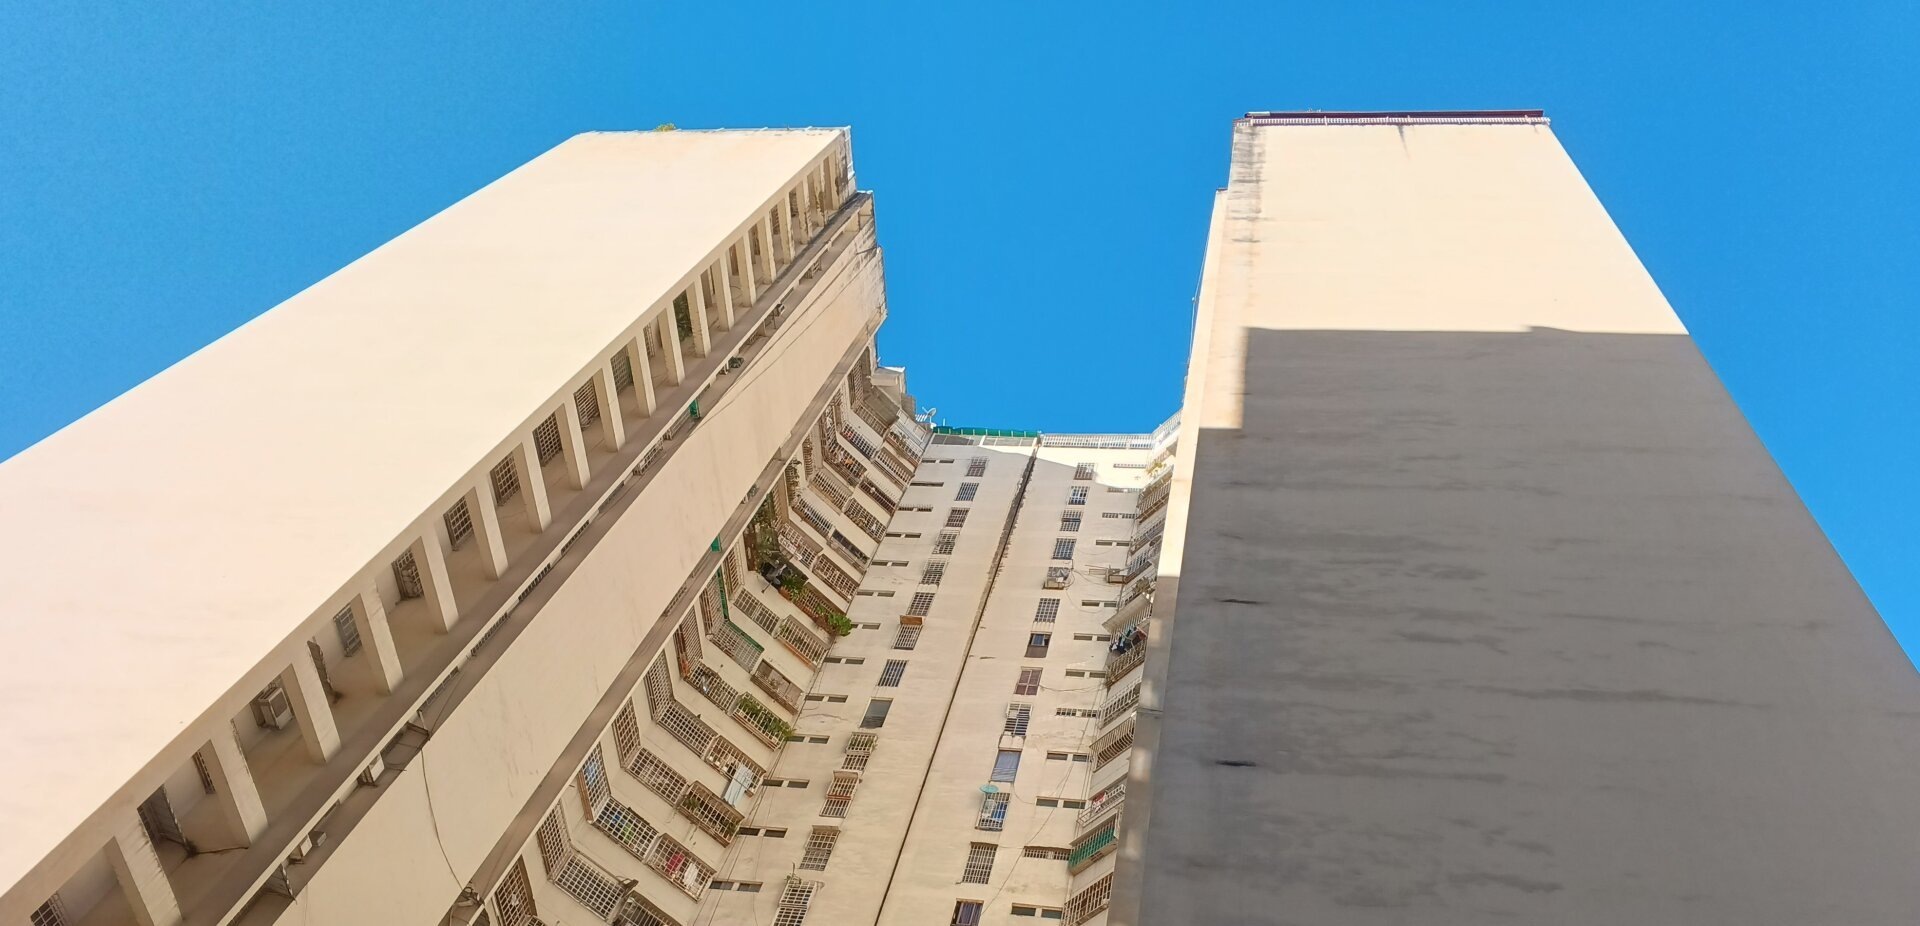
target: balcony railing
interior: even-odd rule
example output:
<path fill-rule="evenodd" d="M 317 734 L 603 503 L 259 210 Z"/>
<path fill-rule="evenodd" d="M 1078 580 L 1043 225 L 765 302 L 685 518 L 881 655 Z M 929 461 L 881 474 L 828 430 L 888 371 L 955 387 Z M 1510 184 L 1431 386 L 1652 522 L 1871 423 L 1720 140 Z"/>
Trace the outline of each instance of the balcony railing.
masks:
<path fill-rule="evenodd" d="M 1113 818 L 1091 833 L 1076 841 L 1071 848 L 1068 861 L 1070 873 L 1078 873 L 1114 850 L 1117 842 L 1117 818 Z"/>
<path fill-rule="evenodd" d="M 751 676 L 755 684 L 770 695 L 774 701 L 792 712 L 797 713 L 800 709 L 804 695 L 804 690 L 776 670 L 772 665 L 763 661 L 756 667 Z"/>
<path fill-rule="evenodd" d="M 1110 786 L 1098 796 L 1088 802 L 1088 806 L 1080 812 L 1076 825 L 1079 828 L 1084 828 L 1099 819 L 1105 814 L 1121 807 L 1124 802 L 1126 787 L 1124 781 Z"/>
<path fill-rule="evenodd" d="M 1112 890 L 1112 875 L 1109 874 L 1070 899 L 1064 911 L 1063 926 L 1079 926 L 1108 909 Z"/>
<path fill-rule="evenodd" d="M 767 745 L 777 748 L 794 731 L 791 725 L 750 695 L 742 694 L 732 715 L 741 725 Z"/>
<path fill-rule="evenodd" d="M 677 808 L 681 814 L 724 845 L 732 843 L 744 815 L 726 803 L 720 796 L 715 794 L 703 783 L 695 781 L 678 802 Z"/>
<path fill-rule="evenodd" d="M 1139 703 L 1141 692 L 1141 685 L 1137 683 L 1125 692 L 1107 701 L 1100 709 L 1098 725 L 1104 727 L 1119 718 L 1131 712 Z"/>
<path fill-rule="evenodd" d="M 1111 655 L 1106 666 L 1106 686 L 1110 688 L 1135 668 L 1143 663 L 1146 657 L 1146 646 L 1142 643 L 1124 652 Z"/>

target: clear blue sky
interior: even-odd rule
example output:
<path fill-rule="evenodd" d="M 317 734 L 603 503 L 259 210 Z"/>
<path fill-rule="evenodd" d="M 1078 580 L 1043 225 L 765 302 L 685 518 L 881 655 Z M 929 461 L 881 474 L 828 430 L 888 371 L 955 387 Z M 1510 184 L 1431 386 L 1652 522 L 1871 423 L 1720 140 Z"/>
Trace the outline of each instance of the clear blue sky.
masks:
<path fill-rule="evenodd" d="M 1914 311 L 1920 230 L 1913 136 L 1920 122 L 1919 5 L 1908 2 L 1780 3 L 1033 4 L 975 1 L 942 12 L 914 2 L 582 4 L 569 16 L 541 4 L 111 4 L 0 4 L 0 457 L 12 454 L 576 131 L 655 126 L 853 125 L 861 184 L 876 190 L 894 314 L 882 336 L 883 362 L 908 365 L 912 387 L 950 422 L 1070 431 L 1149 429 L 1176 407 L 1210 191 L 1224 181 L 1230 120 L 1249 109 L 1541 107 L 1740 403 L 1911 653 L 1920 645 L 1919 319 Z"/>

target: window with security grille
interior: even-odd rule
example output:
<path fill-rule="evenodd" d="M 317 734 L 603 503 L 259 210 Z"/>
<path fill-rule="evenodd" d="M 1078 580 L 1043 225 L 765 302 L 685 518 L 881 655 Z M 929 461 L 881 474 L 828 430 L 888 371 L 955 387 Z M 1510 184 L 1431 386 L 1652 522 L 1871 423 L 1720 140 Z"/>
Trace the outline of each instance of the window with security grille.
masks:
<path fill-rule="evenodd" d="M 510 453 L 490 470 L 490 480 L 496 507 L 503 506 L 520 492 L 519 480 L 513 457 Z"/>
<path fill-rule="evenodd" d="M 1085 505 L 1088 497 L 1088 491 L 1087 487 L 1081 486 L 1075 486 L 1070 489 L 1070 493 L 1068 501 L 1068 505 Z"/>
<path fill-rule="evenodd" d="M 1021 752 L 1017 750 L 1002 750 L 998 751 L 989 781 L 1000 782 L 1013 782 L 1016 777 L 1020 762 Z"/>
<path fill-rule="evenodd" d="M 1077 464 L 1073 478 L 1079 481 L 1090 480 L 1094 478 L 1096 465 L 1093 463 L 1083 463 Z"/>
<path fill-rule="evenodd" d="M 911 650 L 916 647 L 922 628 L 917 625 L 903 625 L 898 630 L 893 648 L 899 650 Z"/>
<path fill-rule="evenodd" d="M 1137 513 L 1129 512 L 1103 512 L 1102 517 L 1108 519 L 1126 519 L 1130 520 L 1138 517 Z"/>
<path fill-rule="evenodd" d="M 945 555 L 953 552 L 958 536 L 957 532 L 943 531 L 938 536 L 932 552 L 938 555 Z"/>
<path fill-rule="evenodd" d="M 955 497 L 955 501 L 971 501 L 975 500 L 980 483 L 973 483 L 969 482 L 960 484 Z"/>
<path fill-rule="evenodd" d="M 524 859 L 516 859 L 513 867 L 495 890 L 493 896 L 495 908 L 499 912 L 502 926 L 524 926 L 538 915 L 531 890 Z"/>
<path fill-rule="evenodd" d="M 945 561 L 929 561 L 924 567 L 920 581 L 921 585 L 940 585 L 944 575 Z"/>
<path fill-rule="evenodd" d="M 1034 618 L 1036 622 L 1052 623 L 1056 621 L 1060 605 L 1060 599 L 1054 598 L 1043 598 L 1038 601 Z"/>
<path fill-rule="evenodd" d="M 1023 851 L 1023 857 L 1030 858 L 1052 860 L 1067 860 L 1070 853 L 1068 849 L 1060 847 L 1034 846 L 1027 846 Z"/>
<path fill-rule="evenodd" d="M 63 903 L 59 895 L 55 894 L 29 914 L 29 920 L 30 926 L 68 926 L 69 920 Z"/>
<path fill-rule="evenodd" d="M 930 592 L 923 592 L 914 594 L 907 611 L 908 615 L 923 616 L 927 615 L 935 598 L 935 594 Z"/>
<path fill-rule="evenodd" d="M 603 751 L 597 745 L 589 754 L 578 772 L 577 781 L 586 817 L 591 820 L 596 817 L 611 799 L 611 790 L 607 779 Z"/>
<path fill-rule="evenodd" d="M 1011 797 L 1010 792 L 1000 791 L 996 790 L 983 793 L 981 807 L 975 828 L 985 831 L 1003 831 L 1005 817 Z"/>
<path fill-rule="evenodd" d="M 889 699 L 872 699 L 861 722 L 861 729 L 877 729 L 883 727 L 893 702 Z"/>
<path fill-rule="evenodd" d="M 344 655 L 351 656 L 358 652 L 363 644 L 357 624 L 354 619 L 352 607 L 349 606 L 334 616 L 333 623 Z"/>
<path fill-rule="evenodd" d="M 1055 542 L 1052 554 L 1052 558 L 1056 560 L 1069 560 L 1073 558 L 1076 541 L 1071 538 L 1058 538 Z"/>
<path fill-rule="evenodd" d="M 466 499 L 461 499 L 443 513 L 443 522 L 447 531 L 450 549 L 457 551 L 474 536 L 474 527 Z"/>
<path fill-rule="evenodd" d="M 635 384 L 633 368 L 631 358 L 627 351 L 623 349 L 614 354 L 611 359 L 611 369 L 614 383 L 617 390 L 627 390 L 632 388 Z"/>
<path fill-rule="evenodd" d="M 972 457 L 968 463 L 968 468 L 966 472 L 966 477 L 979 477 L 984 475 L 988 462 L 988 458 L 984 457 Z"/>
<path fill-rule="evenodd" d="M 424 588 L 418 567 L 411 549 L 394 560 L 391 566 L 402 599 L 420 598 L 424 596 Z"/>
<path fill-rule="evenodd" d="M 804 870 L 822 871 L 826 869 L 840 832 L 836 827 L 815 827 L 809 837 L 798 867 Z"/>
<path fill-rule="evenodd" d="M 1042 674 L 1042 668 L 1021 668 L 1014 690 L 1015 695 L 1034 695 L 1038 693 Z"/>
<path fill-rule="evenodd" d="M 808 912 L 813 894 L 820 886 L 819 882 L 808 882 L 795 879 L 787 882 L 777 907 L 772 926 L 803 926 Z"/>
<path fill-rule="evenodd" d="M 1003 726 L 1003 734 L 1008 736 L 1023 737 L 1027 735 L 1031 718 L 1032 709 L 1030 704 L 1015 702 L 1008 705 Z"/>
<path fill-rule="evenodd" d="M 958 528 L 964 526 L 970 509 L 960 508 L 955 508 L 949 510 L 945 527 Z"/>
<path fill-rule="evenodd" d="M 957 901 L 950 926 L 980 926 L 983 903 L 975 901 Z"/>
<path fill-rule="evenodd" d="M 593 380 L 589 380 L 578 388 L 574 394 L 574 401 L 579 421 L 583 427 L 597 422 L 601 414 L 596 385 Z"/>
<path fill-rule="evenodd" d="M 878 687 L 898 687 L 906 670 L 907 664 L 906 660 L 888 660 L 878 681 Z"/>
<path fill-rule="evenodd" d="M 989 883 L 997 849 L 995 844 L 972 843 L 959 881 L 963 883 L 984 884 Z"/>
<path fill-rule="evenodd" d="M 556 411 L 534 429 L 534 437 L 540 466 L 545 466 L 561 454 L 561 436 Z"/>
<path fill-rule="evenodd" d="M 1050 645 L 1051 633 L 1030 633 L 1025 655 L 1029 658 L 1044 658 L 1047 654 Z"/>
<path fill-rule="evenodd" d="M 1064 511 L 1060 517 L 1060 530 L 1064 532 L 1079 532 L 1082 522 L 1082 512 L 1076 511 Z"/>

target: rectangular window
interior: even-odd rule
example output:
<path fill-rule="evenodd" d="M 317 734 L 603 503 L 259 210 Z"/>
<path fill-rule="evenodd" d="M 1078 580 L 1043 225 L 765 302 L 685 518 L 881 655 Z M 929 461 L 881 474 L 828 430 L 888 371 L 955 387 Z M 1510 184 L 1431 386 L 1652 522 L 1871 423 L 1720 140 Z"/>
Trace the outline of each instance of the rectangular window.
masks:
<path fill-rule="evenodd" d="M 909 484 L 914 487 L 940 487 L 944 486 L 944 481 L 914 481 Z"/>
<path fill-rule="evenodd" d="M 952 553 L 958 536 L 957 532 L 943 531 L 938 536 L 932 552 L 937 555 L 946 555 Z"/>
<path fill-rule="evenodd" d="M 859 590 L 856 595 L 866 597 L 894 597 L 896 592 L 888 590 Z"/>
<path fill-rule="evenodd" d="M 982 903 L 975 901 L 957 901 L 954 910 L 950 926 L 977 926 L 981 923 Z"/>
<path fill-rule="evenodd" d="M 1071 538 L 1057 538 L 1052 553 L 1052 558 L 1056 560 L 1069 560 L 1073 558 L 1075 547 L 1075 540 Z"/>
<path fill-rule="evenodd" d="M 990 880 L 992 868 L 998 848 L 992 844 L 972 843 L 960 881 L 962 883 L 987 884 Z"/>
<path fill-rule="evenodd" d="M 1003 728 L 1003 735 L 1018 737 L 1025 737 L 1029 728 L 1032 709 L 1030 704 L 1015 702 L 1009 704 L 1007 710 Z"/>
<path fill-rule="evenodd" d="M 857 665 L 865 663 L 864 657 L 828 656 L 823 659 L 824 663 L 839 664 Z"/>
<path fill-rule="evenodd" d="M 983 476 L 988 463 L 988 458 L 984 457 L 974 457 L 969 460 L 968 467 L 966 474 L 967 477 L 976 477 Z"/>
<path fill-rule="evenodd" d="M 1103 512 L 1102 517 L 1108 519 L 1137 519 L 1137 513 L 1127 512 Z"/>
<path fill-rule="evenodd" d="M 875 622 L 857 622 L 853 625 L 858 629 L 875 630 L 880 629 L 881 625 Z"/>
<path fill-rule="evenodd" d="M 922 535 L 917 532 L 885 532 L 884 536 L 888 538 L 894 538 L 909 539 L 918 538 Z"/>
<path fill-rule="evenodd" d="M 1066 717 L 1098 717 L 1098 709 L 1056 708 L 1056 715 Z"/>
<path fill-rule="evenodd" d="M 1090 480 L 1094 478 L 1096 466 L 1094 463 L 1083 463 L 1077 464 L 1073 478 L 1078 481 Z"/>
<path fill-rule="evenodd" d="M 976 497 L 979 484 L 969 482 L 960 484 L 956 493 L 955 501 L 973 501 Z"/>
<path fill-rule="evenodd" d="M 1025 654 L 1027 658 L 1044 658 L 1047 654 L 1050 645 L 1051 633 L 1031 633 Z"/>
<path fill-rule="evenodd" d="M 1071 487 L 1068 502 L 1069 505 L 1078 506 L 1082 506 L 1086 504 L 1088 493 L 1087 487 L 1081 486 Z"/>
<path fill-rule="evenodd" d="M 872 699 L 861 722 L 861 729 L 877 729 L 883 727 L 886 718 L 890 710 L 892 701 L 888 699 Z"/>
<path fill-rule="evenodd" d="M 1106 642 L 1111 640 L 1111 636 L 1106 634 L 1076 634 L 1073 638 L 1077 641 L 1089 641 Z"/>
<path fill-rule="evenodd" d="M 357 625 L 354 620 L 351 605 L 334 616 L 333 621 L 344 655 L 351 656 L 360 650 L 362 642 Z"/>
<path fill-rule="evenodd" d="M 833 827 L 815 827 L 809 837 L 798 867 L 805 870 L 825 871 L 837 841 L 839 830 Z"/>
<path fill-rule="evenodd" d="M 1061 514 L 1060 530 L 1064 532 L 1078 532 L 1081 526 L 1083 513 L 1079 511 L 1066 511 Z"/>
<path fill-rule="evenodd" d="M 1039 691 L 1042 668 L 1022 668 L 1013 692 L 1017 695 L 1036 695 Z"/>
<path fill-rule="evenodd" d="M 898 687 L 906 670 L 907 664 L 906 660 L 888 660 L 878 681 L 878 687 Z"/>
<path fill-rule="evenodd" d="M 936 586 L 940 584 L 944 575 L 945 561 L 929 561 L 924 567 L 920 581 L 920 585 L 932 585 Z"/>
<path fill-rule="evenodd" d="M 927 592 L 922 592 L 914 594 L 907 611 L 908 615 L 923 616 L 928 614 L 935 597 L 935 593 Z"/>
<path fill-rule="evenodd" d="M 1069 850 L 1058 847 L 1036 846 L 1026 846 L 1023 852 L 1023 857 L 1050 860 L 1067 860 L 1069 856 Z"/>
<path fill-rule="evenodd" d="M 913 650 L 916 646 L 922 630 L 921 626 L 903 624 L 898 631 L 893 646 L 896 650 Z"/>
<path fill-rule="evenodd" d="M 958 528 L 964 526 L 970 509 L 960 508 L 949 509 L 947 520 L 945 526 L 951 528 Z"/>
<path fill-rule="evenodd" d="M 1043 598 L 1038 601 L 1034 618 L 1036 622 L 1054 623 L 1059 613 L 1060 599 L 1054 598 Z"/>
<path fill-rule="evenodd" d="M 1017 750 L 1003 750 L 998 751 L 990 779 L 994 782 L 1011 782 L 1015 780 L 1020 762 L 1021 752 Z"/>

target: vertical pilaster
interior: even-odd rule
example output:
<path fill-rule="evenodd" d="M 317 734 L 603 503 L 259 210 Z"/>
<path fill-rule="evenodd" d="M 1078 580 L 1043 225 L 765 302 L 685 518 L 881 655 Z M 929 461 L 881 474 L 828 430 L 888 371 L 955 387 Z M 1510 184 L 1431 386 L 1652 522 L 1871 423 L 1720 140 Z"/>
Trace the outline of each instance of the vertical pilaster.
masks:
<path fill-rule="evenodd" d="M 230 724 L 219 729 L 199 754 L 215 790 L 212 796 L 228 829 L 229 845 L 248 846 L 264 832 L 268 823 L 268 816 L 243 752 Z"/>
<path fill-rule="evenodd" d="M 629 354 L 635 374 L 635 391 L 640 403 L 639 407 L 643 416 L 651 416 L 657 408 L 657 399 L 653 380 L 652 365 L 645 348 L 644 340 L 648 337 L 647 328 L 643 326 L 639 339 L 630 342 L 625 349 Z"/>
<path fill-rule="evenodd" d="M 742 304 L 750 308 L 756 304 L 758 291 L 755 275 L 750 237 L 745 235 L 730 249 L 737 249 L 738 255 L 737 265 L 741 268 L 739 275 L 740 287 L 738 291 L 743 298 Z"/>
<path fill-rule="evenodd" d="M 603 364 L 596 372 L 594 377 L 595 389 L 603 405 L 600 419 L 603 441 L 610 451 L 616 451 L 623 447 L 626 438 L 624 421 L 618 390 L 614 380 L 611 365 Z"/>
<path fill-rule="evenodd" d="M 288 697 L 308 756 L 316 763 L 325 763 L 340 748 L 340 738 L 327 695 L 312 661 L 301 652 L 281 674 L 281 683 Z"/>
<path fill-rule="evenodd" d="M 360 637 L 363 650 L 371 661 L 373 683 L 380 694 L 391 694 L 403 679 L 404 673 L 387 615 L 376 590 L 371 585 L 354 596 L 350 606 L 354 621 Z"/>
<path fill-rule="evenodd" d="M 557 421 L 561 435 L 562 460 L 569 486 L 576 489 L 584 488 L 589 478 L 589 465 L 579 413 L 570 393 L 562 399 Z"/>
<path fill-rule="evenodd" d="M 498 579 L 506 570 L 508 563 L 503 534 L 495 506 L 491 504 L 490 492 L 484 480 L 469 488 L 463 499 L 470 515 L 476 540 L 479 546 L 486 577 L 490 579 Z"/>
<path fill-rule="evenodd" d="M 679 346 L 673 313 L 669 311 L 661 312 L 654 323 L 655 333 L 665 367 L 665 373 L 669 384 L 677 386 L 685 380 L 684 358 Z"/>
<path fill-rule="evenodd" d="M 759 226 L 762 245 L 761 251 L 762 263 L 766 283 L 770 285 L 777 275 L 775 263 L 771 218 L 767 215 L 762 215 Z"/>
<path fill-rule="evenodd" d="M 692 329 L 692 346 L 695 356 L 704 358 L 711 353 L 711 333 L 704 289 L 697 278 L 687 291 L 688 310 Z"/>
<path fill-rule="evenodd" d="M 530 433 L 522 438 L 514 453 L 516 473 L 525 503 L 530 526 L 537 532 L 545 531 L 551 522 L 551 513 L 535 441 Z"/>
<path fill-rule="evenodd" d="M 436 531 L 428 530 L 415 539 L 409 549 L 420 578 L 423 600 L 435 630 L 442 633 L 448 630 L 458 621 L 458 609 L 452 588 L 444 550 Z"/>
<path fill-rule="evenodd" d="M 778 198 L 776 209 L 782 229 L 780 256 L 784 265 L 791 265 L 796 251 L 796 234 L 788 197 L 784 190 Z"/>
<path fill-rule="evenodd" d="M 723 261 L 702 275 L 701 285 L 707 290 L 709 310 L 717 312 L 721 331 L 731 331 L 735 323 L 734 303 Z"/>
<path fill-rule="evenodd" d="M 142 926 L 178 926 L 184 919 L 169 879 L 149 838 L 136 813 L 129 812 L 118 831 L 109 842 L 104 853 L 136 922 Z"/>

